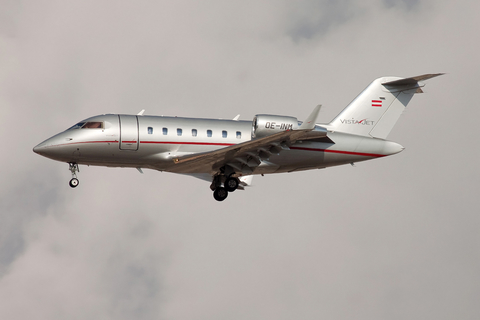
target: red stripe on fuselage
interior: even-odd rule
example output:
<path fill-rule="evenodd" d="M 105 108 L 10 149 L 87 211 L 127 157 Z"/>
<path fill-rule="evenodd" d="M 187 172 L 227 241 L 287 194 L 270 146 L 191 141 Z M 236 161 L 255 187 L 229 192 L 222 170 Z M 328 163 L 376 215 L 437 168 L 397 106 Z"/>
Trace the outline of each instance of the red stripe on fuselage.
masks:
<path fill-rule="evenodd" d="M 346 151 L 339 150 L 325 149 L 309 148 L 301 147 L 290 147 L 290 149 L 297 150 L 307 151 L 322 152 L 343 154 L 352 155 L 372 157 L 383 157 L 387 155 L 378 154 L 366 153 Z M 140 141 L 140 143 L 149 144 L 167 144 L 190 145 L 215 146 L 228 146 L 235 145 L 232 143 L 214 143 L 192 142 L 179 142 L 157 141 Z M 83 142 L 75 142 L 63 144 L 56 145 L 54 146 L 70 145 L 77 144 L 100 143 L 117 143 L 120 141 L 87 141 Z M 127 143 L 124 140 L 123 143 Z M 133 143 L 137 143 L 134 140 Z"/>
<path fill-rule="evenodd" d="M 221 146 L 228 146 L 235 145 L 232 143 L 212 143 L 192 142 L 179 142 L 159 141 L 140 141 L 140 143 L 151 144 L 171 144 L 190 145 L 202 145 Z"/>

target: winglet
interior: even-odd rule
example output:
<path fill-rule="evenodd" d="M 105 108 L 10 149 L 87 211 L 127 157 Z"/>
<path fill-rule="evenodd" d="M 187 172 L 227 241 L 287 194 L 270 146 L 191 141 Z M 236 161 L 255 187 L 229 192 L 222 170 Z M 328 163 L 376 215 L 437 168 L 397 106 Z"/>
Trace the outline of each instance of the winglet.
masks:
<path fill-rule="evenodd" d="M 315 127 L 315 123 L 317 119 L 321 106 L 322 105 L 317 105 L 310 115 L 302 124 L 299 128 L 299 130 L 303 130 L 314 129 Z"/>

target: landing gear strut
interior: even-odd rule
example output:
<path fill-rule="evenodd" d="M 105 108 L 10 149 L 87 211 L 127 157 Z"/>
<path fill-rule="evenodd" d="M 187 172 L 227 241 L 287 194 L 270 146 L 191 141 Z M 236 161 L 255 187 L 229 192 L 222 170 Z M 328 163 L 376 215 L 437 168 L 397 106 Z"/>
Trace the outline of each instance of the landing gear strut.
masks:
<path fill-rule="evenodd" d="M 72 174 L 72 178 L 69 182 L 70 187 L 74 188 L 78 186 L 79 182 L 79 181 L 76 176 L 76 172 L 79 172 L 79 168 L 77 163 L 69 163 L 69 170 L 70 170 Z"/>

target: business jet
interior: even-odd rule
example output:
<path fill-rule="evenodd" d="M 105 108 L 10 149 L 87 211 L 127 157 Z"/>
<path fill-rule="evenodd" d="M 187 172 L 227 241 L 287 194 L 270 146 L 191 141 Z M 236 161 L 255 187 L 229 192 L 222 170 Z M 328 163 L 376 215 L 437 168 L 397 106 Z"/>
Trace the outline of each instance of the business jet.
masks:
<path fill-rule="evenodd" d="M 145 168 L 161 171 L 188 175 L 211 182 L 210 188 L 216 201 L 224 201 L 231 192 L 242 190 L 251 183 L 253 175 L 259 175 L 325 168 L 379 158 L 399 153 L 404 149 L 400 144 L 385 140 L 414 94 L 423 92 L 424 81 L 443 74 L 437 73 L 407 78 L 391 77 L 382 77 L 375 80 L 362 92 L 336 117 L 329 124 L 315 124 L 321 107 L 316 107 L 303 122 L 292 116 L 258 114 L 250 121 L 240 121 L 238 116 L 231 120 L 154 116 L 143 115 L 144 109 L 138 115 L 108 114 L 91 117 L 48 139 L 34 147 L 33 152 L 51 159 L 68 163 L 72 178 L 68 184 L 74 189 L 79 183 L 77 175 L 80 165 L 135 168 L 142 173 Z"/>

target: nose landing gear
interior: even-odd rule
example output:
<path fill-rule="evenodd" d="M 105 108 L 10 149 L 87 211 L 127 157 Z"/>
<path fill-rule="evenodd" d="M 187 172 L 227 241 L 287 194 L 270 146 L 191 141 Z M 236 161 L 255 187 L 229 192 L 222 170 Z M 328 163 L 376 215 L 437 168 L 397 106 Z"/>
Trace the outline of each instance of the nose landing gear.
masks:
<path fill-rule="evenodd" d="M 72 178 L 69 182 L 70 187 L 74 188 L 78 186 L 79 182 L 80 181 L 76 178 Z"/>
<path fill-rule="evenodd" d="M 79 172 L 79 168 L 77 163 L 69 163 L 69 170 L 70 170 L 72 174 L 72 178 L 69 182 L 70 187 L 74 188 L 78 186 L 79 182 L 79 181 L 76 176 L 76 172 Z"/>

